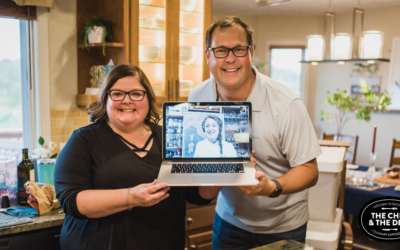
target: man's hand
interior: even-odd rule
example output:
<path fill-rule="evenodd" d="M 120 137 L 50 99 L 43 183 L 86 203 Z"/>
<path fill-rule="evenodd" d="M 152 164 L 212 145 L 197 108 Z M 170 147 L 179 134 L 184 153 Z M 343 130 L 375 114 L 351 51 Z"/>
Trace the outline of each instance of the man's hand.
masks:
<path fill-rule="evenodd" d="M 241 186 L 237 187 L 246 195 L 251 196 L 257 196 L 264 195 L 269 196 L 273 191 L 275 187 L 275 183 L 268 180 L 264 173 L 260 172 L 261 171 L 256 171 L 255 176 L 256 179 L 258 179 L 259 183 L 257 186 Z M 256 159 L 252 156 L 250 160 L 253 162 L 255 169 L 256 167 Z M 255 150 L 253 148 L 252 152 L 254 156 L 255 154 Z"/>
<path fill-rule="evenodd" d="M 258 179 L 259 183 L 257 186 L 241 186 L 237 187 L 246 195 L 249 196 L 268 196 L 272 194 L 272 193 L 275 189 L 276 188 L 275 183 L 269 180 L 268 179 L 265 174 L 259 171 L 256 171 L 255 177 Z"/>

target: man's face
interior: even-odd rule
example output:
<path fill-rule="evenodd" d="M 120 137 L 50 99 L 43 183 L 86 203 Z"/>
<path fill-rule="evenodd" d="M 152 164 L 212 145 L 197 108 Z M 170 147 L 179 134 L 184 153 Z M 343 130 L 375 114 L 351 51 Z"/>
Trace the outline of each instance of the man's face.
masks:
<path fill-rule="evenodd" d="M 206 49 L 206 54 L 207 62 L 213 75 L 219 86 L 227 90 L 233 89 L 231 90 L 239 89 L 246 84 L 251 84 L 251 76 L 253 56 L 253 49 L 251 49 L 245 57 L 236 57 L 231 50 L 226 58 L 216 58 L 213 52 Z M 248 46 L 248 43 L 245 29 L 239 25 L 223 29 L 216 28 L 212 33 L 211 48 L 222 47 L 230 49 L 239 46 Z"/>

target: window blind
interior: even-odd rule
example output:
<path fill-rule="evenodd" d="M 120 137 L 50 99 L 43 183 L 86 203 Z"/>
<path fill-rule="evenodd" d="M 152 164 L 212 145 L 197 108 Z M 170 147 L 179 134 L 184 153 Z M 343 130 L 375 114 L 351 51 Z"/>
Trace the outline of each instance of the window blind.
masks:
<path fill-rule="evenodd" d="M 36 19 L 36 6 L 18 6 L 14 1 L 10 0 L 0 0 L 0 17 L 6 17 L 19 19 L 26 20 L 32 20 Z"/>

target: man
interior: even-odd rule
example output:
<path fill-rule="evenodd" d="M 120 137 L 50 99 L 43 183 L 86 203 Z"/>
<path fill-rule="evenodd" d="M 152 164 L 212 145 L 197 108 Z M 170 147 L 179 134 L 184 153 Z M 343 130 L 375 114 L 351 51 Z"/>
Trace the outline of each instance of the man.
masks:
<path fill-rule="evenodd" d="M 256 68 L 252 66 L 254 47 L 252 37 L 253 32 L 251 28 L 237 17 L 229 16 L 217 20 L 211 25 L 206 34 L 206 57 L 213 77 L 198 85 L 190 92 L 189 101 L 252 101 L 253 148 L 256 152 L 257 166 L 256 177 L 259 181 L 259 185 L 252 187 L 223 187 L 218 198 L 213 233 L 213 249 L 248 249 L 258 245 L 263 245 L 285 239 L 292 239 L 304 243 L 308 217 L 308 188 L 316 184 L 318 179 L 318 171 L 316 157 L 322 153 L 312 124 L 302 101 L 287 87 L 258 72 Z"/>

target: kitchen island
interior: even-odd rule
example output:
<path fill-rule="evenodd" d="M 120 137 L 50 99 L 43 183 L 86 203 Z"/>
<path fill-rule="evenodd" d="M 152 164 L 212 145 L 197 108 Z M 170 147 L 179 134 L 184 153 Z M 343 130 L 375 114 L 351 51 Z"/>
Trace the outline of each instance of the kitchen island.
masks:
<path fill-rule="evenodd" d="M 28 246 L 30 250 L 41 249 L 41 250 L 50 249 L 54 250 L 60 248 L 59 238 L 65 215 L 60 208 L 40 216 L 33 217 L 31 222 L 22 224 L 14 225 L 6 227 L 0 227 L 0 249 L 4 248 L 7 249 L 22 249 Z M 4 223 L 4 220 L 13 219 L 17 217 L 5 215 L 1 217 L 0 224 Z"/>

